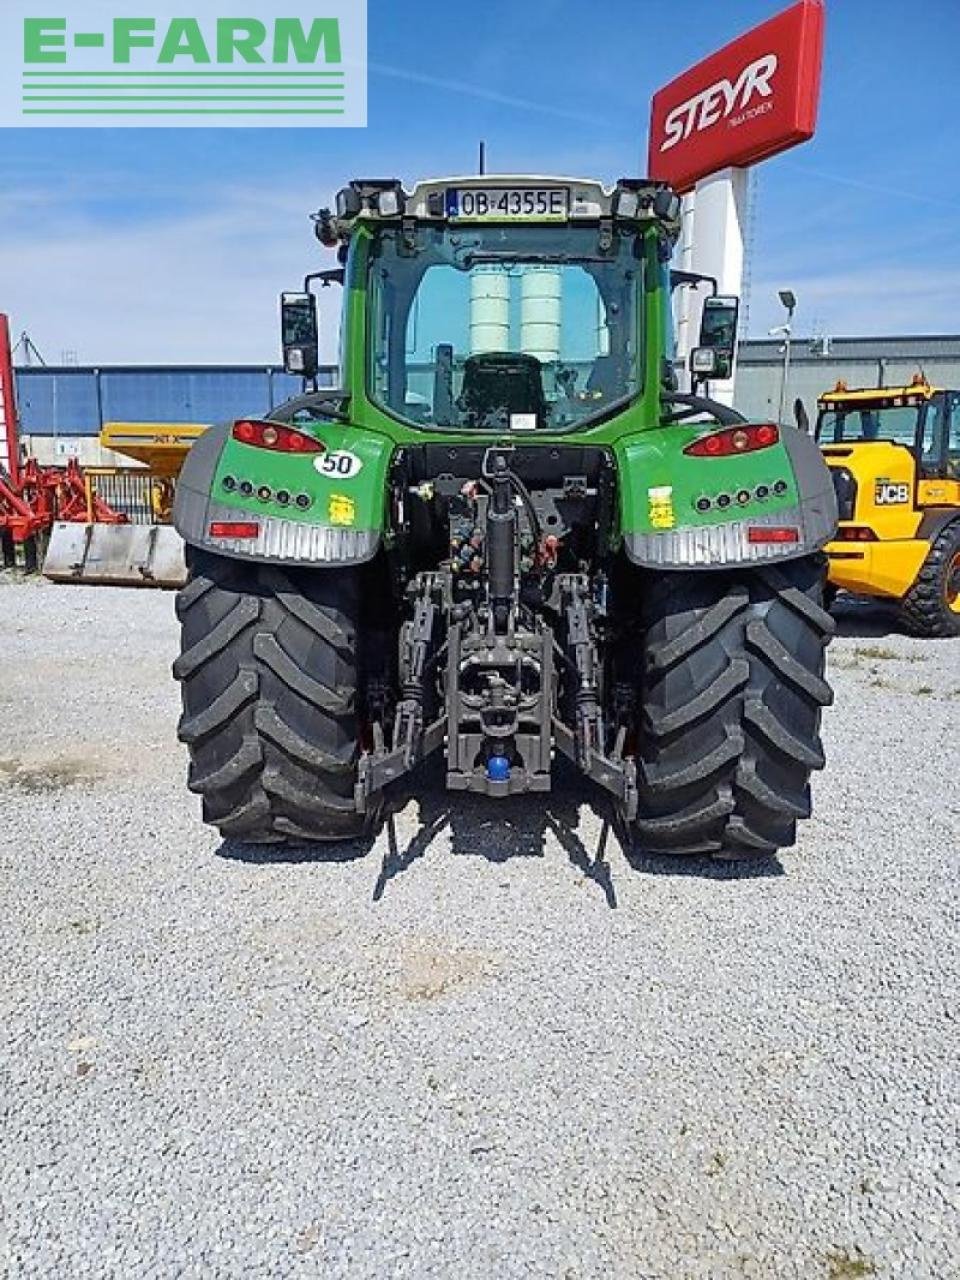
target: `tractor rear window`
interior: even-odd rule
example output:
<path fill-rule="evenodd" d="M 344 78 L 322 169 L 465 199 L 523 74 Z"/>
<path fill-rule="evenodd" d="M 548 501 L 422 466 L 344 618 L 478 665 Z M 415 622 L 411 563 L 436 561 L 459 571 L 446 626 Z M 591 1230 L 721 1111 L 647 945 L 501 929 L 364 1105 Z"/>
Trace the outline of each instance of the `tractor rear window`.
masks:
<path fill-rule="evenodd" d="M 817 429 L 817 438 L 823 444 L 880 441 L 900 443 L 912 447 L 915 442 L 918 423 L 919 405 L 912 404 L 896 406 L 890 405 L 876 407 L 864 405 L 828 408 L 821 411 Z"/>
<path fill-rule="evenodd" d="M 562 430 L 605 415 L 626 403 L 641 390 L 640 345 L 642 241 L 632 235 L 614 235 L 612 248 L 602 252 L 596 227 L 514 226 L 418 228 L 415 249 L 404 245 L 399 231 L 383 229 L 372 246 L 370 269 L 371 361 L 368 378 L 373 399 L 394 415 L 424 426 L 512 431 Z"/>

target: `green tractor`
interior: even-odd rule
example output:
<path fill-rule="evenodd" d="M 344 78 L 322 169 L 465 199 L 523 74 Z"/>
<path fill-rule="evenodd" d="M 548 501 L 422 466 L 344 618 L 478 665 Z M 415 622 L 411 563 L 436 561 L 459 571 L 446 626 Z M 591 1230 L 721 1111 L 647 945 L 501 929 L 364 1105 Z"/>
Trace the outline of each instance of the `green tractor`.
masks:
<path fill-rule="evenodd" d="M 810 815 L 810 771 L 824 765 L 818 725 L 832 694 L 824 678 L 824 649 L 834 626 L 823 607 L 824 546 L 836 529 L 834 489 L 815 442 L 792 427 L 752 422 L 702 393 L 704 380 L 730 371 L 737 301 L 711 295 L 692 366 L 695 394 L 679 393 L 672 360 L 671 291 L 706 279 L 669 270 L 679 224 L 679 200 L 664 184 L 626 178 L 610 188 L 592 180 L 483 176 L 421 182 L 408 192 L 395 180 L 356 180 L 314 218 L 318 239 L 337 254 L 337 265 L 307 277 L 302 292 L 282 296 L 285 368 L 305 378 L 305 394 L 261 417 L 210 428 L 189 453 L 177 487 L 175 523 L 186 542 L 190 579 L 178 598 L 183 650 L 173 669 L 184 695 L 179 734 L 191 753 L 189 787 L 202 796 L 204 817 L 226 837 L 252 842 L 348 840 L 364 833 L 380 813 L 384 789 L 434 753 L 443 753 L 447 788 L 496 798 L 549 791 L 559 753 L 608 793 L 639 847 L 651 853 L 761 859 L 794 842 L 797 820 Z M 341 388 L 318 390 L 316 283 L 343 286 Z"/>

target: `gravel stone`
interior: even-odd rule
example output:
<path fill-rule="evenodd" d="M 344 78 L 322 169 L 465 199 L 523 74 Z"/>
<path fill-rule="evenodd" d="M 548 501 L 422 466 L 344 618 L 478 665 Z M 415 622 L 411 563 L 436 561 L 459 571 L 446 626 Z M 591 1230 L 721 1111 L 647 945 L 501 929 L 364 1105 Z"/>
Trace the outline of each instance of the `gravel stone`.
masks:
<path fill-rule="evenodd" d="M 21 1276 L 627 1277 L 631 1280 L 883 1276 L 920 1280 L 958 1275 L 958 853 L 960 849 L 960 641 L 923 642 L 893 633 L 882 610 L 847 605 L 829 663 L 838 698 L 824 720 L 829 767 L 814 780 L 814 818 L 801 826 L 798 846 L 764 867 L 647 858 L 621 849 L 602 797 L 568 770 L 553 796 L 499 804 L 446 796 L 429 768 L 398 795 L 391 829 L 343 849 L 241 847 L 202 825 L 175 733 L 179 694 L 169 671 L 178 644 L 170 594 L 65 586 L 0 577 L 0 862 L 6 914 L 0 941 L 0 1275 Z"/>

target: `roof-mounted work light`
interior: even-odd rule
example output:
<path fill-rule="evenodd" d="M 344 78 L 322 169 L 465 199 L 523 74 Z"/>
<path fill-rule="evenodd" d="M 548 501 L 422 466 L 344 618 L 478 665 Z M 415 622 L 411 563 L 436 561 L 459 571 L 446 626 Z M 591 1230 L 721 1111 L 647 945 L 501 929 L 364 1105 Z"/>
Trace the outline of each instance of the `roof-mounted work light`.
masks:
<path fill-rule="evenodd" d="M 364 213 L 391 218 L 401 215 L 404 211 L 405 199 L 401 183 L 396 179 L 355 179 L 337 194 L 337 212 L 340 219 L 352 219 Z"/>
<path fill-rule="evenodd" d="M 362 211 L 362 200 L 359 192 L 352 185 L 339 190 L 336 196 L 336 209 L 338 218 L 347 219 L 356 217 Z"/>
<path fill-rule="evenodd" d="M 640 213 L 640 196 L 636 191 L 619 189 L 617 193 L 614 210 L 616 217 L 626 219 L 636 219 Z"/>

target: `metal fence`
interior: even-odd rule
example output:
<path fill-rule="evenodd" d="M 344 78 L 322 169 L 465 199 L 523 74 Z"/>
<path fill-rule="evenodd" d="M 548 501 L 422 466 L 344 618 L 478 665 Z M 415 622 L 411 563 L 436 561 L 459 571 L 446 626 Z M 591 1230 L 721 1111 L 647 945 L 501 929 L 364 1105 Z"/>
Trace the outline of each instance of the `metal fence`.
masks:
<path fill-rule="evenodd" d="M 169 478 L 156 475 L 144 468 L 109 468 L 85 467 L 84 476 L 87 498 L 87 521 L 93 521 L 93 501 L 94 495 L 111 507 L 113 511 L 126 516 L 130 523 L 141 525 L 165 524 L 170 522 L 175 486 L 175 482 Z"/>
<path fill-rule="evenodd" d="M 114 367 L 95 368 L 51 367 L 19 368 L 15 373 L 23 435 L 32 436 L 96 436 L 105 421 L 136 422 L 209 423 L 246 414 L 263 413 L 300 392 L 301 382 L 276 366 L 220 366 Z M 803 400 L 811 417 L 815 416 L 817 395 L 842 378 L 852 386 L 908 381 L 920 368 L 939 385 L 954 386 L 960 381 L 960 335 L 923 335 L 906 337 L 799 339 L 793 343 L 790 381 L 784 397 L 788 412 L 795 396 Z M 783 370 L 782 347 L 778 340 L 745 340 L 740 346 L 736 396 L 737 405 L 752 418 L 764 418 L 777 412 Z M 414 371 L 412 394 L 429 401 L 433 389 L 426 365 Z M 333 386 L 338 373 L 328 365 L 319 371 L 320 386 Z"/>
<path fill-rule="evenodd" d="M 95 436 L 106 421 L 210 423 L 245 414 L 263 413 L 301 392 L 302 382 L 276 366 L 123 367 L 103 368 L 42 366 L 19 368 L 15 373 L 22 434 L 36 436 Z M 321 386 L 334 386 L 336 370 L 329 366 L 320 371 Z"/>

